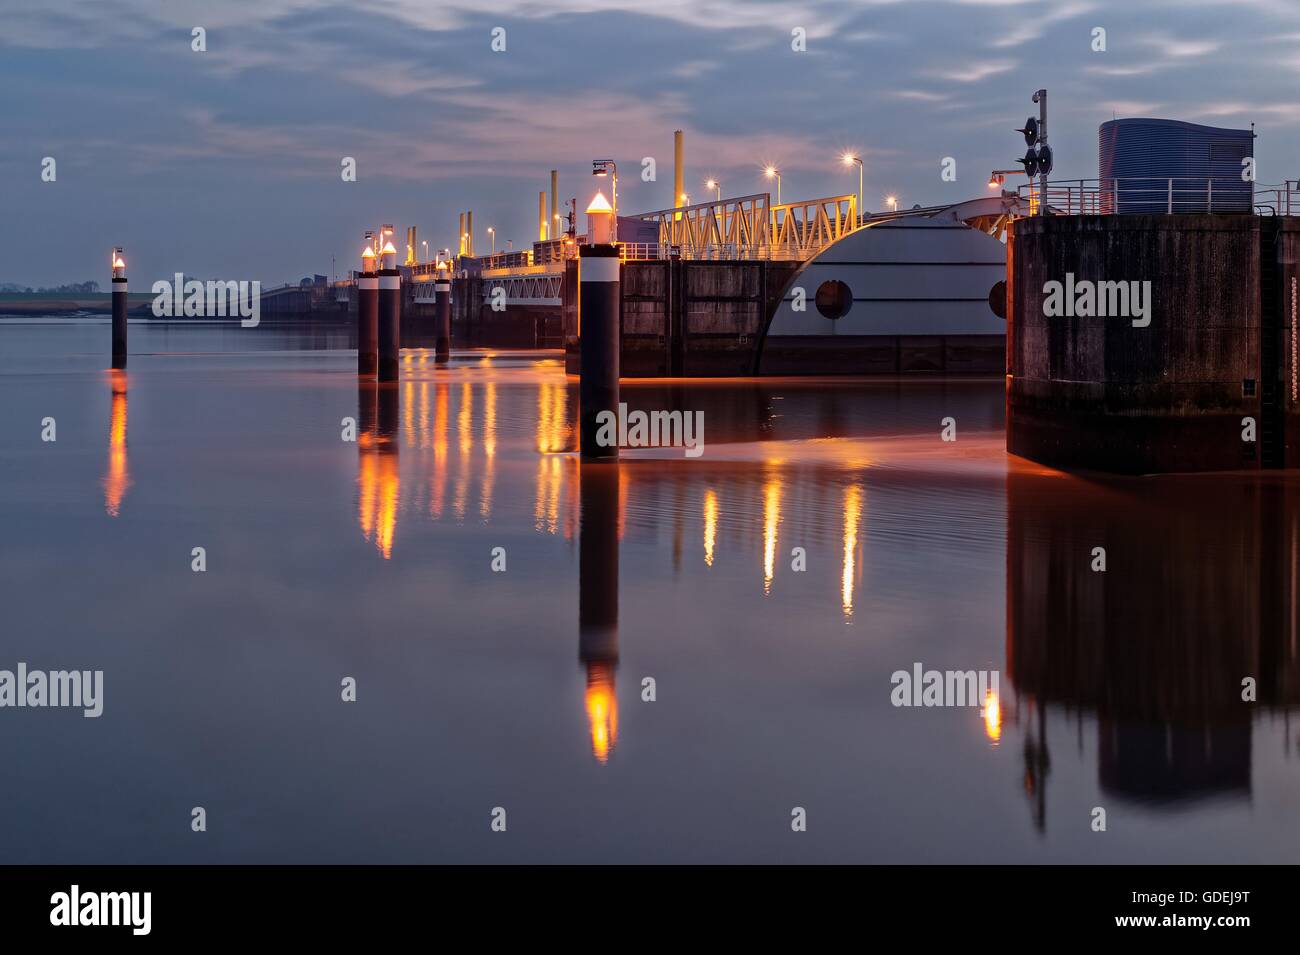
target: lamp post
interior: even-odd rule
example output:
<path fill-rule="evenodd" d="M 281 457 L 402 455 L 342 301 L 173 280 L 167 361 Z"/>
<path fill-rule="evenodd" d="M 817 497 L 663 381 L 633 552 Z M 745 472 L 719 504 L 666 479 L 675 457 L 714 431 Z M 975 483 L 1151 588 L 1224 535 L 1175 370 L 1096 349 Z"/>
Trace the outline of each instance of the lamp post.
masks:
<path fill-rule="evenodd" d="M 612 217 L 613 229 L 612 242 L 616 244 L 618 240 L 617 233 L 617 164 L 612 160 L 594 160 L 593 165 L 593 175 L 599 177 L 610 176 L 612 180 Z"/>
<path fill-rule="evenodd" d="M 488 227 L 487 230 L 490 240 L 491 254 L 495 255 L 495 232 L 494 227 Z"/>
<path fill-rule="evenodd" d="M 777 205 L 782 205 L 781 188 L 781 174 L 779 169 L 774 166 L 768 166 L 765 170 L 766 177 L 770 179 L 775 178 L 777 185 Z"/>
<path fill-rule="evenodd" d="M 710 179 L 705 183 L 707 189 L 716 190 L 716 198 L 719 203 L 721 202 L 721 187 L 719 182 L 713 179 Z"/>
<path fill-rule="evenodd" d="M 128 307 L 128 283 L 122 247 L 114 247 L 111 256 L 111 338 L 112 368 L 117 370 L 124 369 L 127 363 L 128 337 L 127 313 Z"/>
<path fill-rule="evenodd" d="M 588 244 L 579 249 L 578 285 L 580 452 L 583 460 L 617 459 L 619 440 L 609 434 L 601 420 L 605 415 L 617 415 L 619 407 L 620 329 L 620 259 L 615 237 L 616 231 L 614 208 L 599 190 L 588 208 Z"/>
<path fill-rule="evenodd" d="M 357 316 L 358 359 L 358 374 L 362 376 L 376 375 L 378 363 L 379 282 L 376 268 L 377 257 L 373 242 L 373 236 L 369 231 L 366 235 L 366 244 L 361 255 L 361 271 L 357 278 L 358 311 Z"/>
<path fill-rule="evenodd" d="M 842 158 L 843 164 L 847 166 L 858 165 L 859 181 L 857 202 L 859 217 L 862 213 L 863 189 L 863 181 L 864 165 L 862 159 L 858 156 L 847 152 Z"/>
<path fill-rule="evenodd" d="M 898 201 L 896 196 L 889 196 L 886 198 L 886 202 L 890 207 L 891 211 L 897 212 Z"/>
<path fill-rule="evenodd" d="M 428 240 L 421 240 L 421 244 L 423 248 L 424 254 L 424 260 L 427 264 L 428 260 Z"/>
<path fill-rule="evenodd" d="M 380 269 L 378 275 L 378 381 L 397 381 L 399 377 L 400 337 L 401 329 L 401 309 L 400 272 L 396 266 L 396 251 L 391 242 L 386 242 L 380 253 Z"/>
<path fill-rule="evenodd" d="M 437 266 L 435 277 L 435 364 L 444 364 L 449 361 L 451 333 L 450 310 L 450 278 L 446 261 L 440 261 Z"/>

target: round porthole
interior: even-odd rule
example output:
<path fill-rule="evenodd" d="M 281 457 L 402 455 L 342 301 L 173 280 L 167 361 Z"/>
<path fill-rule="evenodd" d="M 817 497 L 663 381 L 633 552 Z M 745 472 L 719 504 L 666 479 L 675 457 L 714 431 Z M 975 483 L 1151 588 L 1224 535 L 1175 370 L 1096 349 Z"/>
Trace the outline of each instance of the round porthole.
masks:
<path fill-rule="evenodd" d="M 852 306 L 852 292 L 844 282 L 837 280 L 829 280 L 821 284 L 817 290 L 815 297 L 815 305 L 820 314 L 828 319 L 838 320 L 848 313 Z"/>
<path fill-rule="evenodd" d="M 988 298 L 988 303 L 990 308 L 996 316 L 1002 319 L 1006 320 L 1006 298 L 1007 288 L 1005 280 L 999 280 L 991 287 Z"/>

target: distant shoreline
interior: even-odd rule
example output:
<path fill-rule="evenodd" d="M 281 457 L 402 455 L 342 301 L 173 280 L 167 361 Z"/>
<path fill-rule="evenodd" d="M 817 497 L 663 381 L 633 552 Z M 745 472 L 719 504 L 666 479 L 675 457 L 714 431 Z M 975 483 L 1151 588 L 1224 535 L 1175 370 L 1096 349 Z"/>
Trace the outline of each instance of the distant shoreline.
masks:
<path fill-rule="evenodd" d="M 104 293 L 73 296 L 44 293 L 7 293 L 0 295 L 0 314 L 18 317 L 47 317 L 70 316 L 78 314 L 111 314 L 111 293 Z M 128 293 L 128 314 L 139 317 L 151 314 L 150 306 L 155 296 L 150 293 Z"/>

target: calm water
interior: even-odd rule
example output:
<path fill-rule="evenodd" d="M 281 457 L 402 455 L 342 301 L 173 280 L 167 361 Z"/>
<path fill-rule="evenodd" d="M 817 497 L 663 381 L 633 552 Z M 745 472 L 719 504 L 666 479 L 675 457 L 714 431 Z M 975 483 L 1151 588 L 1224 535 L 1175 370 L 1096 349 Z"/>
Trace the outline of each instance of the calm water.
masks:
<path fill-rule="evenodd" d="M 621 465 L 582 467 L 573 452 L 577 389 L 555 354 L 464 353 L 437 370 L 430 352 L 406 352 L 400 386 L 358 385 L 346 332 L 133 325 L 129 371 L 109 373 L 105 322 L 0 323 L 0 593 L 5 611 L 0 667 L 103 669 L 106 704 L 97 721 L 72 710 L 0 709 L 0 862 L 723 861 L 1295 861 L 1300 843 L 1300 656 L 1296 619 L 1300 526 L 1297 477 L 1229 475 L 1117 481 L 1063 475 L 1004 454 L 1002 382 L 789 381 L 623 383 L 632 407 L 704 410 L 706 453 L 693 461 L 677 451 L 627 451 Z M 894 708 L 890 675 L 919 663 L 928 669 L 1000 670 L 999 697 L 980 707 Z M 191 807 L 206 807 L 208 832 L 190 832 Z M 1257 679 L 1259 703 L 1240 702 L 1242 678 Z M 342 418 L 359 421 L 361 441 L 341 441 Z M 507 809 L 508 832 L 489 831 L 492 808 Z M 342 678 L 356 678 L 358 702 L 340 702 Z M 942 417 L 956 418 L 958 441 L 939 440 Z M 807 809 L 808 832 L 790 831 L 794 806 Z M 39 440 L 43 417 L 57 419 L 57 442 Z M 1108 832 L 1090 831 L 1095 806 L 1107 809 Z M 191 572 L 193 547 L 206 548 L 207 572 Z M 1091 571 L 1093 547 L 1106 548 L 1107 571 Z M 791 570 L 793 547 L 806 549 L 807 572 Z M 492 572 L 495 547 L 505 548 L 506 572 Z M 654 678 L 656 701 L 642 702 L 644 678 Z"/>

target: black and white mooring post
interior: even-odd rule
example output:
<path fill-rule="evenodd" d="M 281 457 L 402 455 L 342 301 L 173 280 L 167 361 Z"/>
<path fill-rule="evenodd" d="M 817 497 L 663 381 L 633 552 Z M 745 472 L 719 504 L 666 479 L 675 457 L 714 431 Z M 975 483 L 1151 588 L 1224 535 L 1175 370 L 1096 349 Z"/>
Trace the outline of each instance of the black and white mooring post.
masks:
<path fill-rule="evenodd" d="M 399 367 L 401 308 L 400 273 L 395 264 L 396 251 L 391 242 L 386 242 L 380 253 L 380 269 L 378 275 L 378 381 L 397 381 L 399 377 Z"/>
<path fill-rule="evenodd" d="M 128 282 L 125 272 L 125 264 L 122 255 L 123 249 L 115 247 L 112 253 L 111 263 L 112 269 L 112 317 L 111 321 L 112 369 L 123 369 L 127 366 L 128 338 L 127 312 L 128 308 Z"/>
<path fill-rule="evenodd" d="M 620 262 L 613 222 L 613 210 L 599 191 L 587 211 L 589 244 L 580 247 L 578 274 L 579 287 L 578 314 L 580 365 L 580 453 L 584 460 L 618 459 L 618 427 L 613 428 L 614 438 L 608 441 L 609 427 L 605 429 L 607 440 L 603 446 L 598 440 L 601 430 L 599 417 L 602 411 L 609 411 L 617 422 L 619 409 L 620 324 Z"/>
<path fill-rule="evenodd" d="M 435 352 L 435 363 L 448 363 L 450 356 L 451 326 L 450 290 L 450 274 L 447 262 L 440 259 L 437 264 L 435 279 L 435 321 L 436 329 Z"/>
<path fill-rule="evenodd" d="M 373 248 L 368 244 L 362 254 L 362 270 L 357 280 L 358 294 L 358 324 L 357 329 L 358 351 L 358 374 L 364 376 L 375 375 L 378 365 L 378 318 L 379 312 L 378 293 L 379 281 L 376 271 L 376 256 Z"/>

